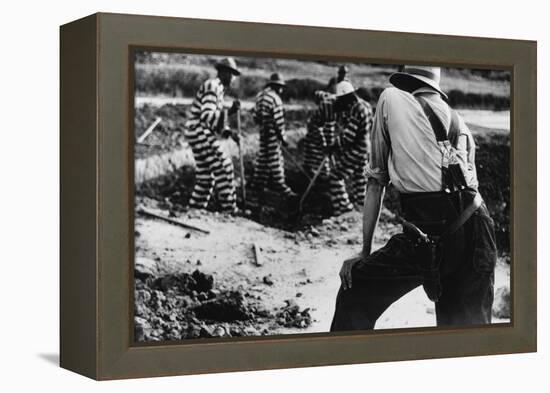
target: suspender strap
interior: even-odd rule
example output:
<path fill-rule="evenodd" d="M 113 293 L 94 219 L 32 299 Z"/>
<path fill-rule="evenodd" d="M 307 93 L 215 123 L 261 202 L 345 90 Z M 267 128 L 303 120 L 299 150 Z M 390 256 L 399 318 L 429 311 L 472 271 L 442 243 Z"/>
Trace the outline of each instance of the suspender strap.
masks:
<path fill-rule="evenodd" d="M 459 129 L 459 120 L 456 111 L 450 109 L 451 115 L 451 120 L 450 127 L 448 133 L 447 133 L 443 124 L 441 120 L 435 113 L 424 97 L 419 96 L 415 95 L 414 97 L 417 99 L 430 124 L 438 142 L 448 140 L 450 141 L 452 146 L 456 148 L 458 143 Z"/>
<path fill-rule="evenodd" d="M 451 110 L 451 126 L 448 133 L 440 118 L 435 113 L 424 97 L 415 95 L 415 96 L 425 114 L 428 119 L 439 146 L 452 143 L 456 147 L 459 133 L 458 130 L 458 117 L 456 113 Z M 482 204 L 481 194 L 477 193 L 470 204 L 463 209 L 460 206 L 460 214 L 445 230 L 439 238 L 440 243 L 444 241 L 457 231 L 472 215 Z M 449 163 L 444 160 L 444 164 L 442 168 L 442 175 L 443 187 L 447 190 L 455 189 L 456 186 L 465 186 L 465 180 L 460 178 L 453 170 L 458 168 L 449 168 Z"/>
<path fill-rule="evenodd" d="M 442 187 L 446 192 L 450 192 L 465 188 L 467 185 L 462 170 L 459 165 L 456 165 L 456 158 L 454 155 L 453 147 L 457 147 L 459 132 L 458 115 L 451 109 L 451 121 L 448 133 L 440 118 L 436 114 L 424 97 L 416 95 L 414 96 L 419 103 L 424 113 L 429 121 L 431 127 L 442 155 Z"/>
<path fill-rule="evenodd" d="M 449 139 L 447 133 L 447 131 L 441 120 L 435 113 L 431 107 L 423 97 L 415 95 L 414 96 L 419 103 L 430 123 L 430 124 L 438 142 L 441 142 Z"/>

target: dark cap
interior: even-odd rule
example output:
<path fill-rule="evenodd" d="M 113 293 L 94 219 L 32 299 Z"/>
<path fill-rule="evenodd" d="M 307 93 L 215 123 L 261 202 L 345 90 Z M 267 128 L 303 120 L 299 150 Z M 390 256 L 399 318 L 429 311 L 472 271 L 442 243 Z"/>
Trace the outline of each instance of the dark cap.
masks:
<path fill-rule="evenodd" d="M 223 68 L 230 70 L 234 75 L 238 76 L 242 73 L 238 70 L 235 60 L 231 57 L 226 57 L 217 62 L 215 66 L 217 70 L 218 69 Z"/>
<path fill-rule="evenodd" d="M 268 85 L 286 86 L 286 84 L 284 80 L 281 75 L 277 73 L 273 73 L 270 77 L 270 78 L 267 84 Z"/>

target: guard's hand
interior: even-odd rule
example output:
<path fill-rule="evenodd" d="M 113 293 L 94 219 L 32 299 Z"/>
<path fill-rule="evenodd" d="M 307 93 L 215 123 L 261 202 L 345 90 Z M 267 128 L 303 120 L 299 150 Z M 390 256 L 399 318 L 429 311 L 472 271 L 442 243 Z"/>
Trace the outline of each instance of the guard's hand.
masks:
<path fill-rule="evenodd" d="M 229 114 L 231 115 L 235 113 L 240 109 L 241 105 L 240 101 L 237 99 L 235 99 L 232 104 L 232 105 L 229 110 Z"/>
<path fill-rule="evenodd" d="M 352 270 L 353 266 L 365 258 L 362 252 L 357 255 L 349 259 L 345 260 L 343 264 L 339 273 L 342 285 L 343 290 L 351 289 L 352 285 Z"/>

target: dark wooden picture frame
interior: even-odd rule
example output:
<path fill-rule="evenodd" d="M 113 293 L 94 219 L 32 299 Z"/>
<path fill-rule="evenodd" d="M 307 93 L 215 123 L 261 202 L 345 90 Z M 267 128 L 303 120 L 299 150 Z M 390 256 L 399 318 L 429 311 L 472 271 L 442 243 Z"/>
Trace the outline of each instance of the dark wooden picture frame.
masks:
<path fill-rule="evenodd" d="M 169 375 L 313 366 L 526 352 L 536 351 L 536 191 L 536 42 L 525 41 L 233 22 L 99 13 L 65 25 L 61 27 L 61 278 L 61 338 L 60 361 L 62 367 L 99 380 Z M 239 55 L 270 55 L 276 57 L 362 61 L 373 63 L 414 64 L 503 69 L 511 70 L 512 207 L 511 212 L 511 255 L 512 323 L 481 327 L 402 329 L 378 331 L 196 340 L 185 342 L 135 346 L 132 339 L 133 203 L 133 151 L 131 143 L 133 112 L 131 106 L 131 54 L 134 47 Z"/>

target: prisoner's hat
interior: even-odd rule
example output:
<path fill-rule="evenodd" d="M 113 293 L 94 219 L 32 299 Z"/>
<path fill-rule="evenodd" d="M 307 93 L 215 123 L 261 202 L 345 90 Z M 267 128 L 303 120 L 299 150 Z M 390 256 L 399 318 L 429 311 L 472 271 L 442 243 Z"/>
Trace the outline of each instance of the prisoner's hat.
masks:
<path fill-rule="evenodd" d="M 420 87 L 418 85 L 426 85 L 434 89 L 438 92 L 446 99 L 448 99 L 447 95 L 442 91 L 440 86 L 441 72 L 440 67 L 417 66 L 405 65 L 402 70 L 391 75 L 389 81 L 396 87 L 408 91 L 413 91 Z"/>
<path fill-rule="evenodd" d="M 339 98 L 355 92 L 355 90 L 352 84 L 348 81 L 344 80 L 336 84 L 335 91 L 336 97 Z"/>
<path fill-rule="evenodd" d="M 286 84 L 284 80 L 281 75 L 277 73 L 273 73 L 270 77 L 270 80 L 268 81 L 267 85 L 286 86 Z"/>
<path fill-rule="evenodd" d="M 226 57 L 217 62 L 215 66 L 218 71 L 220 68 L 224 68 L 230 70 L 233 74 L 237 76 L 241 74 L 237 67 L 235 60 L 231 57 Z"/>

